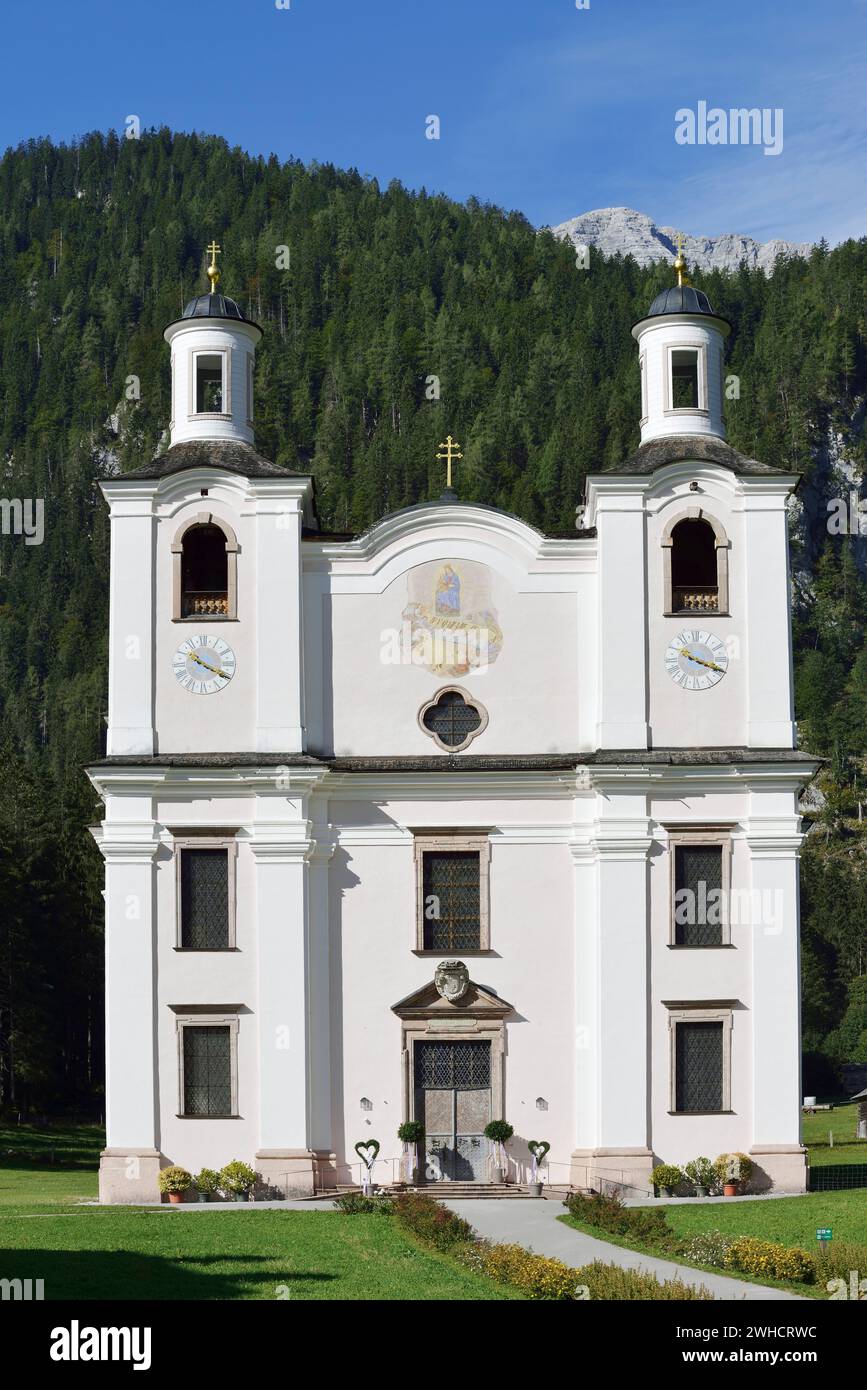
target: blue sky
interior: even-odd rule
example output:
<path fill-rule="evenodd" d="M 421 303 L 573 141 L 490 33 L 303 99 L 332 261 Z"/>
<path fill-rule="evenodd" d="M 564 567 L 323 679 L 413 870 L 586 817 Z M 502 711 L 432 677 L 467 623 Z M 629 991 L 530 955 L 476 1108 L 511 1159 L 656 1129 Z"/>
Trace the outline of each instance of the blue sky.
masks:
<path fill-rule="evenodd" d="M 470 195 L 524 212 L 536 225 L 558 222 L 592 208 L 626 204 L 694 234 L 747 233 L 760 239 L 837 240 L 867 234 L 867 0 L 590 0 L 590 9 L 578 10 L 574 0 L 292 0 L 284 11 L 272 0 L 44 0 L 3 9 L 3 80 L 0 89 L 0 149 L 40 134 L 67 141 L 92 129 L 122 129 L 126 116 L 136 113 L 144 124 L 216 132 L 251 152 L 324 161 L 464 199 Z M 753 146 L 686 147 L 674 143 L 675 111 L 703 100 L 712 106 L 782 107 L 785 149 L 776 158 Z M 442 120 L 439 141 L 425 139 L 425 118 L 434 113 Z"/>

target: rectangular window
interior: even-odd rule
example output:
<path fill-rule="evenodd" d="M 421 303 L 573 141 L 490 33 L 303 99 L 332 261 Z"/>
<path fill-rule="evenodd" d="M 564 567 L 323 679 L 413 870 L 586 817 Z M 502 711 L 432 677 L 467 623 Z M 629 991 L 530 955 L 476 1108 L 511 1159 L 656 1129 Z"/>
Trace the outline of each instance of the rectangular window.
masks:
<path fill-rule="evenodd" d="M 468 951 L 485 951 L 489 949 L 489 876 L 490 844 L 488 831 L 473 830 L 447 831 L 413 831 L 416 879 L 416 950 L 442 953 Z"/>
<path fill-rule="evenodd" d="M 207 950 L 229 949 L 229 893 L 228 848 L 181 848 L 181 945 L 184 949 Z"/>
<path fill-rule="evenodd" d="M 195 356 L 195 389 L 196 413 L 223 413 L 225 393 L 224 382 L 224 366 L 225 358 L 223 354 L 206 354 L 200 353 Z"/>
<path fill-rule="evenodd" d="M 675 1108 L 676 1113 L 719 1112 L 724 1109 L 724 1065 L 723 1060 L 724 1022 L 702 1020 L 694 1022 L 677 1022 L 675 1026 Z"/>
<path fill-rule="evenodd" d="M 176 924 L 176 949 L 203 951 L 224 951 L 236 948 L 236 861 L 237 843 L 234 829 L 186 828 L 173 829 L 175 862 Z"/>
<path fill-rule="evenodd" d="M 699 947 L 722 945 L 725 910 L 723 890 L 723 845 L 681 844 L 674 846 L 675 865 L 674 940 L 676 945 Z"/>
<path fill-rule="evenodd" d="M 230 1027 L 187 1024 L 181 1029 L 182 1041 L 183 1073 L 182 1115 L 194 1117 L 228 1117 L 236 1113 L 233 1101 L 232 1033 Z"/>
<path fill-rule="evenodd" d="M 731 874 L 733 825 L 670 824 L 663 826 L 667 834 L 669 886 L 669 945 L 674 948 L 702 948 L 729 947 L 731 943 Z"/>
<path fill-rule="evenodd" d="M 671 352 L 671 401 L 673 409 L 697 409 L 699 404 L 698 352 L 694 350 L 676 349 Z"/>
<path fill-rule="evenodd" d="M 464 851 L 427 851 L 423 859 L 424 897 L 424 950 L 455 951 L 480 949 L 481 936 L 480 899 L 480 861 L 478 852 Z"/>

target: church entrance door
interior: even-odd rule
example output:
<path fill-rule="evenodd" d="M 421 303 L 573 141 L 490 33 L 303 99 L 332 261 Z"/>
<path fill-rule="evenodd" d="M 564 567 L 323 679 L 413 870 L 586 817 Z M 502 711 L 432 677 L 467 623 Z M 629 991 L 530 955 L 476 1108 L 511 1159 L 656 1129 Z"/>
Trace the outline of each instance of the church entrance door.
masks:
<path fill-rule="evenodd" d="M 415 1115 L 425 1126 L 425 1176 L 427 1181 L 483 1181 L 487 1180 L 488 1142 L 484 1137 L 484 1129 L 491 1119 L 491 1046 L 489 1041 L 418 1041 L 415 1045 Z"/>

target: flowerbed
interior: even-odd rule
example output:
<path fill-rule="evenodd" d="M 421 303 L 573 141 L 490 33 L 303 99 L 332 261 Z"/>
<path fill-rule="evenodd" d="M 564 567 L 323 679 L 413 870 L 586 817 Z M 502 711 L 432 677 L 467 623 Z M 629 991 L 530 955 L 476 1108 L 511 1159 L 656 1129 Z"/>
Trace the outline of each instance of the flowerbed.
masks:
<path fill-rule="evenodd" d="M 425 1193 L 404 1193 L 393 1199 L 350 1194 L 336 1199 L 335 1208 L 347 1215 L 374 1213 L 393 1215 L 397 1223 L 423 1243 L 454 1258 L 464 1267 L 500 1283 L 521 1290 L 529 1299 L 549 1301 L 598 1300 L 707 1300 L 713 1297 L 705 1288 L 697 1289 L 676 1279 L 662 1283 L 650 1275 L 599 1262 L 576 1269 L 556 1259 L 540 1255 L 517 1244 L 498 1244 L 478 1239 L 469 1223 Z"/>

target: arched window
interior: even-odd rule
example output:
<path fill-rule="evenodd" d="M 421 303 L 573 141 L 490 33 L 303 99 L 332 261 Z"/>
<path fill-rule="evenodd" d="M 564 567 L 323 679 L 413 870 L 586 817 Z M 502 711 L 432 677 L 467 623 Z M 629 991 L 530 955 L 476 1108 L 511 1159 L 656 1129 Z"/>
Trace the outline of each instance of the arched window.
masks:
<path fill-rule="evenodd" d="M 201 514 L 185 524 L 178 533 L 172 546 L 174 565 L 174 594 L 173 615 L 175 620 L 232 619 L 236 617 L 236 557 L 238 548 L 234 533 L 228 525 L 210 514 Z"/>
<path fill-rule="evenodd" d="M 703 514 L 700 508 L 693 508 L 687 515 L 672 519 L 666 528 L 662 541 L 665 566 L 665 612 L 671 615 L 693 613 L 724 613 L 728 611 L 728 541 L 724 530 L 719 523 Z"/>

